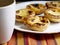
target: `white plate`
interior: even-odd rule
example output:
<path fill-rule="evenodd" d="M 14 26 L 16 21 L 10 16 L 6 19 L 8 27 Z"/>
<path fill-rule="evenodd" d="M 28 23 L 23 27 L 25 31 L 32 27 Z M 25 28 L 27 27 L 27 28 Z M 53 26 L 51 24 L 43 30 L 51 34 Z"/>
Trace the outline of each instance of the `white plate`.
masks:
<path fill-rule="evenodd" d="M 50 25 L 47 29 L 42 32 L 33 31 L 27 28 L 22 24 L 16 22 L 15 27 L 16 30 L 27 32 L 34 33 L 56 33 L 60 32 L 60 23 L 53 23 L 55 24 L 51 23 Z M 22 9 L 27 7 L 25 6 L 29 4 L 34 4 L 38 3 L 45 4 L 47 2 L 45 1 L 29 1 L 31 2 L 26 2 L 18 3 L 16 6 L 16 10 Z"/>

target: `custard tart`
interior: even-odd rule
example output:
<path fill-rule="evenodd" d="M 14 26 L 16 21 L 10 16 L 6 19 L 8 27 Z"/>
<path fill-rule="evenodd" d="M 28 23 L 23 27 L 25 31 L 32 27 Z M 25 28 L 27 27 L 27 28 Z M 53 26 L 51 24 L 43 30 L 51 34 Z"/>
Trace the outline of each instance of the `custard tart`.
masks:
<path fill-rule="evenodd" d="M 30 4 L 26 6 L 28 7 L 27 8 L 32 10 L 35 11 L 36 16 L 37 15 L 42 13 L 47 9 L 46 6 L 45 6 L 42 4 Z"/>
<path fill-rule="evenodd" d="M 46 5 L 48 8 L 60 8 L 60 1 L 50 1 L 52 2 L 47 2 Z"/>
<path fill-rule="evenodd" d="M 45 30 L 46 28 L 47 30 L 47 26 L 48 27 L 50 23 L 48 19 L 43 16 L 32 16 L 28 17 L 25 23 L 26 26 L 30 29 L 34 31 L 40 31 L 40 32 Z"/>
<path fill-rule="evenodd" d="M 29 9 L 19 9 L 21 10 L 17 10 L 16 13 L 16 21 L 18 22 L 22 22 L 23 23 L 24 22 L 24 18 L 27 16 L 31 15 L 34 16 L 35 14 L 35 12 Z"/>
<path fill-rule="evenodd" d="M 50 20 L 50 21 L 55 22 L 60 22 L 60 9 L 54 9 L 50 8 L 52 9 L 47 9 L 44 14 L 46 15 L 44 16 Z"/>

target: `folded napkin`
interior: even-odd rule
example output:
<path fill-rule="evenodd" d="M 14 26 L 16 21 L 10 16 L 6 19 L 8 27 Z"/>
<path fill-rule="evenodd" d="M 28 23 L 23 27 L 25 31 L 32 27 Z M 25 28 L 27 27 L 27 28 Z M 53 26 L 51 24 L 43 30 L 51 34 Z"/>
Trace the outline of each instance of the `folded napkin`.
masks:
<path fill-rule="evenodd" d="M 60 33 L 56 34 L 37 34 L 25 33 L 18 31 L 14 31 L 13 35 L 12 36 L 11 40 L 6 43 L 0 45 L 60 45 Z"/>

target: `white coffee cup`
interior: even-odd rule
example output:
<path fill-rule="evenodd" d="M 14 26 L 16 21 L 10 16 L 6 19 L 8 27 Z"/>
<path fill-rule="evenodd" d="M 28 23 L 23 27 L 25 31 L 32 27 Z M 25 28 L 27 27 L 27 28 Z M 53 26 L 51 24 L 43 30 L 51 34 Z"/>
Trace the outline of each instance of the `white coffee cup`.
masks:
<path fill-rule="evenodd" d="M 0 0 L 0 44 L 3 43 L 4 43 L 10 40 L 12 36 L 14 30 L 15 20 L 15 0 Z"/>

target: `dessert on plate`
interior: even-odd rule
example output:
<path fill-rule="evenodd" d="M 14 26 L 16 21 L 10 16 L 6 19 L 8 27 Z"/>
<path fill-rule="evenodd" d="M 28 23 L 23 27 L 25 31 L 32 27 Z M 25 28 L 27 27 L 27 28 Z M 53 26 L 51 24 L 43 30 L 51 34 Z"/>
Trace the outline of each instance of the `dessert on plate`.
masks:
<path fill-rule="evenodd" d="M 50 21 L 55 22 L 60 22 L 60 9 L 49 8 L 51 9 L 47 9 L 44 14 L 46 15 L 44 16 L 50 20 Z"/>
<path fill-rule="evenodd" d="M 40 31 L 40 32 L 46 29 L 48 28 L 46 27 L 48 27 L 50 23 L 48 19 L 43 16 L 31 16 L 27 17 L 25 24 L 29 29 L 36 31 Z"/>
<path fill-rule="evenodd" d="M 60 1 L 49 1 L 51 2 L 47 2 L 46 5 L 48 8 L 60 8 Z"/>
<path fill-rule="evenodd" d="M 23 23 L 26 16 L 30 16 L 28 15 L 34 16 L 35 14 L 35 12 L 29 9 L 19 9 L 21 10 L 17 10 L 16 13 L 16 21 L 18 22 L 22 22 Z"/>
<path fill-rule="evenodd" d="M 31 4 L 27 5 L 27 8 L 32 10 L 36 12 L 34 13 L 38 15 L 39 14 L 41 14 L 47 9 L 46 6 L 45 6 L 42 4 Z"/>

